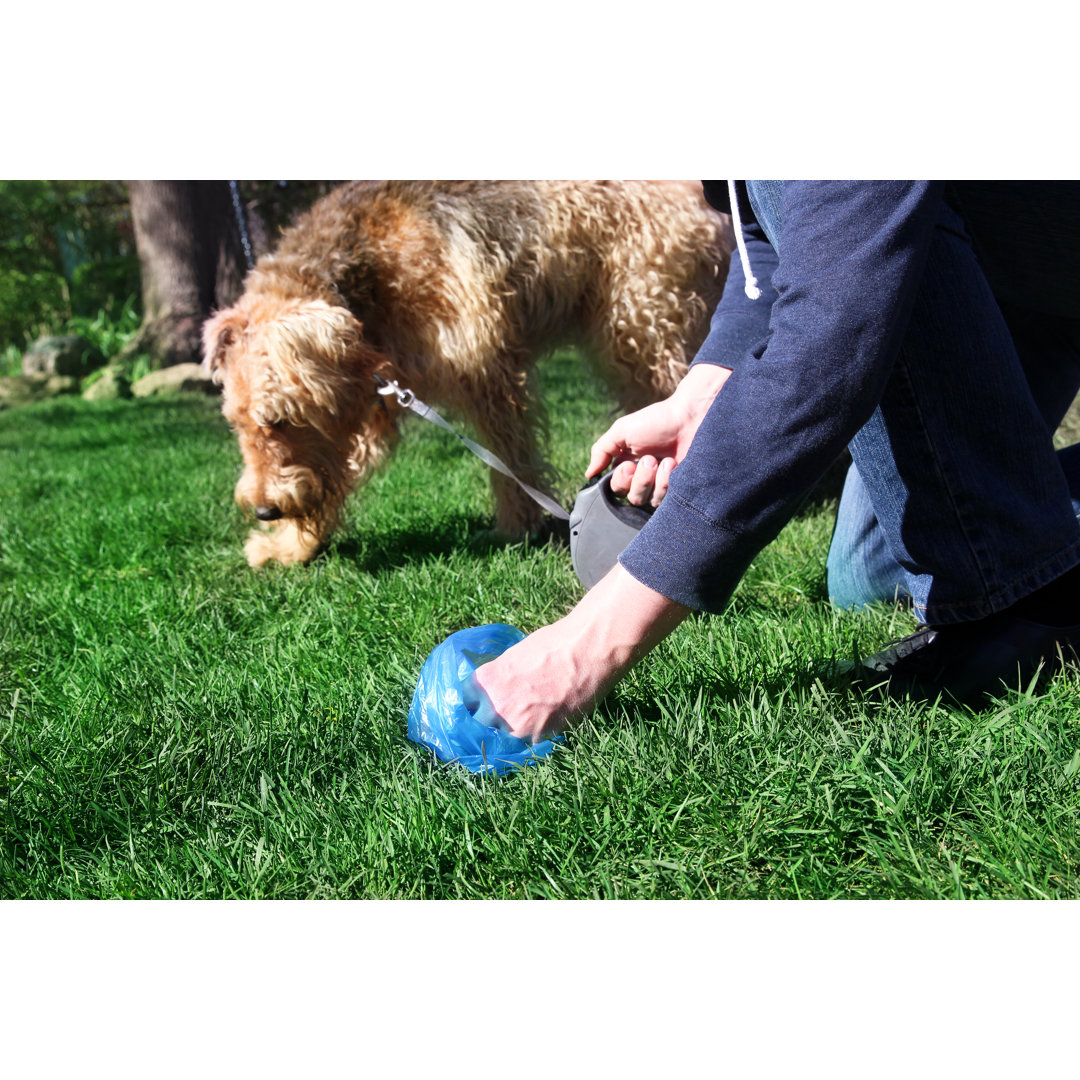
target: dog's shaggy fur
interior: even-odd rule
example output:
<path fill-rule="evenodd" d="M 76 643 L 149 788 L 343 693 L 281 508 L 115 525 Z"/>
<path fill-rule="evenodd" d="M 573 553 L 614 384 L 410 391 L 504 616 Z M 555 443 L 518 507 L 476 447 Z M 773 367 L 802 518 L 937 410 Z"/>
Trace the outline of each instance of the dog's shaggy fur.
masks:
<path fill-rule="evenodd" d="M 725 276 L 732 245 L 729 220 L 706 207 L 698 184 L 685 182 L 392 182 L 346 184 L 318 202 L 251 271 L 238 304 L 215 315 L 204 327 L 205 363 L 223 387 L 223 411 L 237 433 L 245 466 L 235 499 L 269 525 L 252 532 L 244 550 L 250 563 L 308 561 L 331 532 L 347 495 L 393 445 L 400 408 L 394 400 L 377 396 L 374 375 L 397 382 L 433 406 L 447 406 L 470 422 L 480 439 L 525 482 L 549 492 L 529 371 L 536 357 L 562 341 L 575 340 L 598 362 L 625 410 L 637 408 L 672 391 L 705 334 Z M 542 518 L 539 508 L 513 481 L 493 472 L 498 527 L 509 534 L 533 530 Z"/>

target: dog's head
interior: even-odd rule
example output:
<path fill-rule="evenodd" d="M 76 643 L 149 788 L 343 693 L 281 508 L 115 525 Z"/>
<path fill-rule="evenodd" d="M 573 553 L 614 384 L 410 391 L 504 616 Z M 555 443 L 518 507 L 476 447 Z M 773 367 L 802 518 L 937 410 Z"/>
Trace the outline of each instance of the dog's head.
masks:
<path fill-rule="evenodd" d="M 270 298 L 248 293 L 233 307 L 215 315 L 204 325 L 204 365 L 223 388 L 223 412 L 238 436 L 245 468 L 236 488 L 236 501 L 262 521 L 285 519 L 312 533 L 316 548 L 349 490 L 384 452 L 394 427 L 377 397 L 374 376 L 383 365 L 383 357 L 363 344 L 361 325 L 347 309 L 319 300 Z"/>

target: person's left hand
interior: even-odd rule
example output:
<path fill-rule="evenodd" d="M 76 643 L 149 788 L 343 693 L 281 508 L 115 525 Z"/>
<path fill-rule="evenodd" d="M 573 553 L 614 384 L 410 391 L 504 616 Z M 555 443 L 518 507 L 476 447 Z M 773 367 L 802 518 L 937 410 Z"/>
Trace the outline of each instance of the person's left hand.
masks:
<path fill-rule="evenodd" d="M 598 476 L 612 463 L 611 490 L 617 495 L 625 496 L 632 505 L 657 507 L 666 495 L 672 471 L 684 458 L 705 414 L 731 374 L 731 369 L 707 363 L 693 366 L 670 396 L 618 419 L 593 445 L 586 477 Z"/>

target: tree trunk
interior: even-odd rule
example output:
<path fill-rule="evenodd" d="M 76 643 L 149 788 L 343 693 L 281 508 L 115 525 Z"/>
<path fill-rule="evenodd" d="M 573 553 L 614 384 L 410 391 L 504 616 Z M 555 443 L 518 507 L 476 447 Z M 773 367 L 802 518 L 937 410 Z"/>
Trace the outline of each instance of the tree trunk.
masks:
<path fill-rule="evenodd" d="M 201 360 L 201 325 L 213 310 L 230 305 L 240 294 L 246 261 L 227 181 L 130 181 L 128 185 L 134 230 L 141 271 L 144 319 L 137 337 L 124 349 L 125 356 L 149 352 L 154 366 L 162 367 Z"/>

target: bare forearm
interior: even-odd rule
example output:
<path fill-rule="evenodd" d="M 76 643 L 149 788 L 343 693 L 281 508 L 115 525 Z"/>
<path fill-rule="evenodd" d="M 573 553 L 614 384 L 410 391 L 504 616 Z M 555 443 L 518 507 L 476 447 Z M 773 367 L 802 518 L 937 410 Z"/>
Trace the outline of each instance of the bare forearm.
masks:
<path fill-rule="evenodd" d="M 581 675 L 595 683 L 594 701 L 602 698 L 615 683 L 649 651 L 675 629 L 691 610 L 667 598 L 640 582 L 617 564 L 579 603 L 570 613 L 551 628 L 565 643 L 564 650 L 575 657 Z"/>
<path fill-rule="evenodd" d="M 542 628 L 476 672 L 477 681 L 489 697 L 496 712 L 506 720 L 515 736 L 536 740 L 557 731 L 595 706 L 633 665 L 676 628 L 691 610 L 670 600 L 636 580 L 618 564 L 562 620 Z"/>
<path fill-rule="evenodd" d="M 678 626 L 691 610 L 648 587 L 617 564 L 564 618 L 539 630 L 476 671 L 477 682 L 515 735 L 534 741 L 551 734 L 594 707 L 631 667 Z M 730 375 L 730 369 L 712 364 L 695 365 L 668 399 L 618 421 L 594 446 L 588 472 L 593 476 L 619 457 L 629 457 L 628 474 L 643 466 L 648 480 L 647 498 L 653 496 L 658 469 L 662 469 L 663 487 L 677 461 L 681 460 L 702 417 Z"/>

